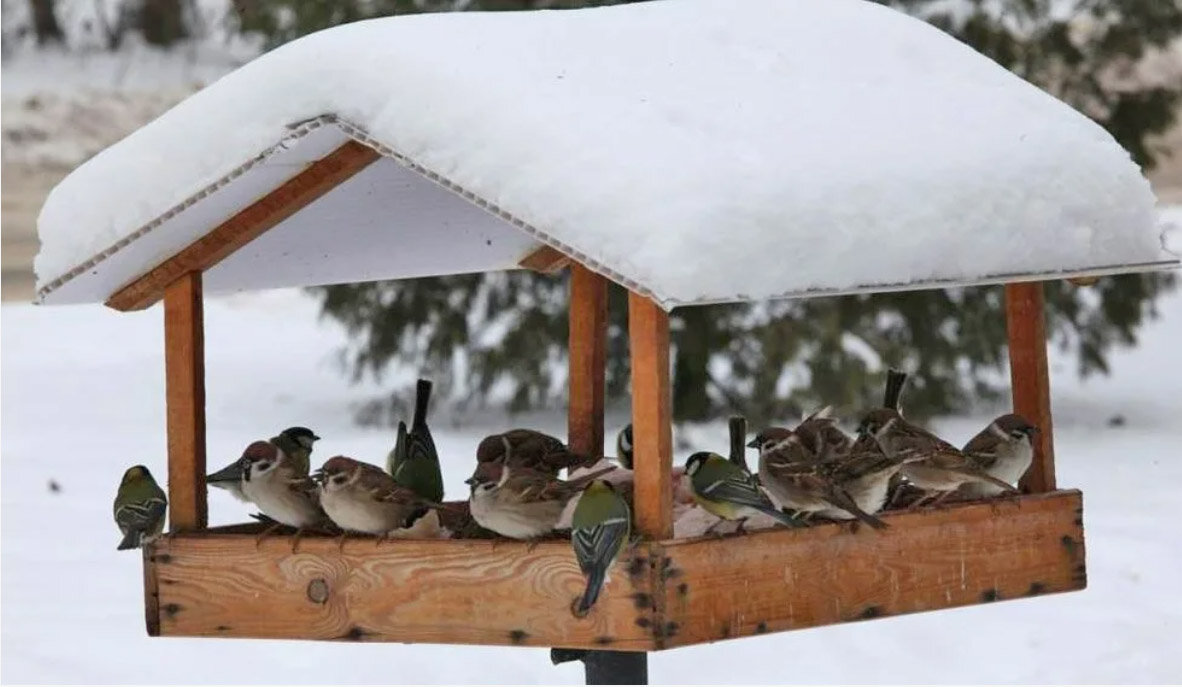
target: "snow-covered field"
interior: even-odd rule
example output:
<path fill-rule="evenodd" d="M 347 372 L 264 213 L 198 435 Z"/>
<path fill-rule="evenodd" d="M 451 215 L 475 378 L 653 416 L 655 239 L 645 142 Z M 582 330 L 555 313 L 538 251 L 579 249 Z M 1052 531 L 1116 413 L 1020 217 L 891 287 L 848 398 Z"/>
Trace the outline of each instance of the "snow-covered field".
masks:
<path fill-rule="evenodd" d="M 140 558 L 119 551 L 109 506 L 122 470 L 139 461 L 165 475 L 161 307 L 124 316 L 97 306 L 42 308 L 5 304 L 2 314 L 2 665 L 0 677 L 4 682 L 489 683 L 582 682 L 579 664 L 551 667 L 545 650 L 530 649 L 146 638 L 143 621 Z M 1082 592 L 726 642 L 651 656 L 652 682 L 1171 682 L 1182 677 L 1177 638 L 1182 630 L 1182 596 L 1176 578 L 1182 563 L 1182 538 L 1174 525 L 1182 471 L 1178 447 L 1182 437 L 1182 375 L 1175 361 L 1182 335 L 1182 295 L 1162 302 L 1162 320 L 1145 328 L 1141 347 L 1113 355 L 1113 377 L 1080 384 L 1067 361 L 1054 364 L 1053 379 L 1059 483 L 1084 489 L 1090 589 Z M 332 322 L 317 322 L 314 301 L 287 290 L 209 301 L 207 312 L 209 463 L 219 465 L 237 456 L 244 444 L 290 424 L 310 424 L 323 437 L 318 456 L 344 453 L 379 462 L 391 443 L 391 432 L 352 426 L 350 405 L 375 393 L 375 386 L 350 387 L 336 366 L 334 354 L 345 334 Z M 527 422 L 562 433 L 560 413 L 523 418 L 439 416 L 434 425 L 450 494 L 461 493 L 476 440 L 491 429 Z M 212 523 L 243 521 L 245 508 L 219 493 L 211 495 Z M 959 443 L 984 423 L 986 414 L 941 422 L 938 430 Z M 724 448 L 725 427 L 721 424 L 693 430 L 691 439 Z M 613 433 L 626 418 L 621 408 L 608 419 Z M 1128 421 L 1121 427 L 1107 425 L 1118 412 Z"/>

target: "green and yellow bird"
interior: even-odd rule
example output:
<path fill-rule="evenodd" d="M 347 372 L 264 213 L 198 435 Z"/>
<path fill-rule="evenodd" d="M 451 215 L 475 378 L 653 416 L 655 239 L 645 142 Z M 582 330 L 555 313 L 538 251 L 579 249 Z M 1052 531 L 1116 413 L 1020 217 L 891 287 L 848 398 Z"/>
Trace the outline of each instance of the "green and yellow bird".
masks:
<path fill-rule="evenodd" d="M 432 502 L 442 502 L 444 495 L 443 481 L 438 454 L 426 420 L 432 385 L 429 380 L 419 379 L 416 386 L 416 397 L 414 413 L 409 431 L 405 436 L 405 442 L 402 449 L 397 445 L 390 460 L 391 474 L 399 484 L 412 490 L 422 498 Z"/>
<path fill-rule="evenodd" d="M 148 469 L 142 465 L 137 465 L 125 471 L 113 505 L 114 519 L 123 536 L 116 550 L 124 550 L 138 548 L 160 536 L 163 532 L 168 498 L 155 481 Z"/>
<path fill-rule="evenodd" d="M 689 476 L 695 500 L 703 509 L 724 520 L 738 521 L 740 533 L 747 518 L 762 513 L 789 527 L 800 527 L 804 525 L 776 508 L 769 498 L 760 488 L 751 473 L 720 455 L 709 452 L 699 452 L 690 456 L 686 464 L 686 472 Z M 720 523 L 715 523 L 708 531 L 712 531 Z"/>
<path fill-rule="evenodd" d="M 631 512 L 627 502 L 606 480 L 595 480 L 582 492 L 572 517 L 571 541 L 580 568 L 587 580 L 586 588 L 576 607 L 576 614 L 583 617 L 595 603 L 607 578 L 609 569 L 629 540 L 631 529 Z"/>

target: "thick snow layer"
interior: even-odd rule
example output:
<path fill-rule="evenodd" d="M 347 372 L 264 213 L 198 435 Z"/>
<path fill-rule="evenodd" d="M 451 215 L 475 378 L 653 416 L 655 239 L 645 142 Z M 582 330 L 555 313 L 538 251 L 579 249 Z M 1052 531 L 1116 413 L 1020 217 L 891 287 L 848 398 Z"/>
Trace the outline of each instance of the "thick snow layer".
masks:
<path fill-rule="evenodd" d="M 350 132 L 457 190 L 456 203 L 480 201 L 520 228 L 670 307 L 683 304 L 1101 269 L 1166 260 L 1153 219 L 1153 194 L 1128 155 L 1097 124 L 922 21 L 862 0 L 670 0 L 598 9 L 545 12 L 433 14 L 361 22 L 314 34 L 265 55 L 220 80 L 78 169 L 50 195 L 39 222 L 43 248 L 35 265 L 47 303 L 65 276 L 79 283 L 58 301 L 96 301 L 168 256 L 157 250 L 178 240 L 150 236 L 189 230 L 167 221 L 119 248 L 127 274 L 101 276 L 104 260 L 90 261 L 291 135 L 291 124 L 335 114 Z M 343 278 L 317 272 L 318 258 L 335 267 L 367 252 L 398 252 L 406 232 L 432 233 L 454 221 L 447 211 L 411 218 L 383 213 L 391 228 L 384 234 L 349 234 L 347 226 L 309 226 L 306 231 L 343 231 L 332 256 L 305 256 L 304 284 Z M 228 217 L 240 207 L 213 193 L 180 216 L 212 203 L 208 218 Z"/>
<path fill-rule="evenodd" d="M 376 684 L 417 683 L 582 683 L 578 665 L 552 667 L 544 649 L 204 639 L 149 639 L 144 629 L 141 560 L 135 553 L 118 552 L 109 508 L 122 470 L 138 461 L 165 475 L 164 390 L 160 308 L 122 316 L 94 306 L 49 309 L 7 305 L 0 307 L 3 387 L 0 438 L 2 537 L 1 680 L 6 683 L 289 683 Z M 1058 482 L 1084 490 L 1089 585 L 1087 591 L 731 641 L 651 655 L 653 683 L 1163 683 L 1182 675 L 1176 628 L 1182 627 L 1177 571 L 1182 567 L 1182 542 L 1174 526 L 1182 469 L 1177 448 L 1182 438 L 1182 374 L 1176 360 L 1182 331 L 1182 293 L 1159 303 L 1163 319 L 1143 329 L 1140 348 L 1112 356 L 1112 377 L 1079 383 L 1072 362 L 1052 358 Z M 380 463 L 393 442 L 393 431 L 353 427 L 349 405 L 379 391 L 374 387 L 352 388 L 334 364 L 333 351 L 347 339 L 335 323 L 317 320 L 315 303 L 297 292 L 272 292 L 213 301 L 206 310 L 209 464 L 232 460 L 248 441 L 290 424 L 309 424 L 322 436 L 317 461 L 339 452 Z M 563 415 L 523 417 L 435 417 L 432 424 L 449 494 L 462 493 L 477 441 L 490 432 L 524 424 L 563 435 Z M 727 447 L 725 422 L 679 431 L 678 463 L 695 450 Z M 216 489 L 209 497 L 212 523 L 244 522 L 249 509 Z M 935 429 L 957 443 L 977 432 L 993 412 L 985 410 L 973 417 L 942 421 Z M 627 420 L 620 408 L 607 418 L 611 434 Z M 1118 428 L 1107 422 L 1118 413 L 1127 421 Z"/>

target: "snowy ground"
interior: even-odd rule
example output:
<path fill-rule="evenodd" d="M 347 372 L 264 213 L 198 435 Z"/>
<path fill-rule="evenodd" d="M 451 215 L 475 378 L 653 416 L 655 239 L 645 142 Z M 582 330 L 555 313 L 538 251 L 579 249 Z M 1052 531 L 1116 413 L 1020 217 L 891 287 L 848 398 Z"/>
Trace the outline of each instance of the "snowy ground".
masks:
<path fill-rule="evenodd" d="M 5 304 L 2 314 L 2 648 L 3 682 L 494 683 L 580 682 L 579 666 L 551 667 L 545 650 L 264 641 L 149 639 L 145 636 L 139 556 L 117 552 L 109 505 L 122 469 L 138 461 L 165 475 L 161 309 L 123 316 L 97 306 L 45 308 Z M 1059 483 L 1084 489 L 1090 589 L 1083 592 L 726 642 L 654 655 L 649 661 L 652 682 L 1170 682 L 1182 676 L 1177 638 L 1182 628 L 1182 598 L 1176 580 L 1182 557 L 1173 492 L 1182 481 L 1179 457 L 1182 375 L 1175 361 L 1182 334 L 1182 296 L 1162 303 L 1163 319 L 1145 328 L 1141 348 L 1113 355 L 1113 377 L 1080 384 L 1066 362 L 1053 367 Z M 290 424 L 310 424 L 323 436 L 320 457 L 340 452 L 379 462 L 392 441 L 389 432 L 353 427 L 350 405 L 374 393 L 374 387 L 350 388 L 336 367 L 334 352 L 345 336 L 332 322 L 316 323 L 314 302 L 297 292 L 271 292 L 209 302 L 207 314 L 209 461 L 218 465 L 235 457 L 246 442 Z M 439 418 L 435 424 L 450 494 L 460 493 L 476 439 L 511 420 L 486 416 L 464 420 Z M 246 509 L 216 493 L 210 503 L 213 523 L 241 521 Z M 940 422 L 938 430 L 959 443 L 984 423 L 985 416 Z M 722 423 L 692 432 L 693 439 L 724 447 Z M 560 414 L 514 420 L 562 431 Z M 1128 420 L 1123 427 L 1109 427 L 1106 420 L 1119 412 Z M 608 421 L 611 432 L 625 419 L 618 410 Z"/>

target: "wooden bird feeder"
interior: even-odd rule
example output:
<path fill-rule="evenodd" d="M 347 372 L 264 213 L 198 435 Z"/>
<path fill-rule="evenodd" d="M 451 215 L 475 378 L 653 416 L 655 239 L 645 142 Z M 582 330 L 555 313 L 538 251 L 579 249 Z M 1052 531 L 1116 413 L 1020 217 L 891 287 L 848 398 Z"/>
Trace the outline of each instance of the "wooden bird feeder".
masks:
<path fill-rule="evenodd" d="M 40 300 L 46 303 L 100 301 L 122 312 L 164 303 L 170 537 L 144 550 L 145 607 L 149 635 L 509 645 L 647 652 L 739 637 L 1084 589 L 1086 577 L 1081 493 L 1056 487 L 1042 280 L 1094 276 L 1175 266 L 1155 242 L 1151 194 L 1127 155 L 1086 120 L 933 29 L 869 3 L 813 3 L 804 19 L 772 2 L 748 2 L 749 21 L 735 23 L 729 3 L 704 0 L 575 12 L 415 17 L 331 29 L 261 58 L 200 93 L 82 167 L 54 191 L 41 218 Z M 473 540 L 372 541 L 304 537 L 297 554 L 278 536 L 257 547 L 252 526 L 207 528 L 202 293 L 515 269 L 569 274 L 569 444 L 577 451 L 602 455 L 608 283 L 628 287 L 635 464 L 635 527 L 644 539 L 617 567 L 594 611 L 579 620 L 569 610 L 584 583 L 568 544 Z M 886 532 L 833 523 L 720 538 L 673 539 L 669 309 L 701 303 L 1004 283 L 1014 409 L 1042 429 L 1021 495 L 885 515 Z M 934 138 L 951 146 L 940 156 L 828 189 L 835 196 L 798 195 L 792 156 L 823 131 L 792 131 L 792 121 L 827 120 L 823 97 L 787 106 L 778 92 L 799 81 L 831 85 L 849 97 L 834 125 L 847 127 L 851 171 L 863 166 L 861 137 L 891 146 L 871 116 L 887 99 L 917 119 L 916 141 Z M 907 249 L 911 264 L 859 263 L 909 239 L 897 227 L 922 229 L 938 203 L 838 217 L 862 193 L 893 197 L 900 174 L 918 184 L 958 172 L 989 177 L 1003 161 L 1019 170 L 1047 150 L 1086 151 L 1020 181 L 1036 198 L 996 199 L 997 185 L 977 183 L 946 219 L 948 232 L 927 234 Z M 746 93 L 735 127 L 702 125 L 702 139 L 679 139 L 711 117 L 680 101 L 679 79 L 702 78 L 703 63 L 751 67 L 754 54 L 768 58 L 755 73 L 769 88 L 722 79 L 708 84 L 723 99 Z M 848 41 L 821 40 L 828 29 L 864 42 L 875 62 L 800 73 L 779 51 L 843 50 Z M 658 47 L 579 57 L 606 32 L 670 23 L 681 28 Z M 418 79 L 367 65 L 403 65 L 425 46 L 466 68 L 418 64 Z M 958 123 L 978 89 L 987 89 L 997 120 Z M 918 55 L 934 70 L 965 68 L 968 81 L 907 75 Z M 909 106 L 907 83 L 944 89 Z M 1019 124 L 1001 115 L 1007 95 L 1022 105 Z M 697 162 L 714 184 L 681 177 Z M 735 33 L 730 42 L 707 39 L 722 24 Z M 725 184 L 741 167 L 754 173 L 742 184 Z M 959 149 L 953 141 L 983 138 L 989 145 Z M 683 116 L 652 120 L 652 111 L 664 107 Z M 788 115 L 743 120 L 781 107 Z M 488 89 L 505 79 L 506 101 Z M 851 96 L 842 79 L 862 84 Z M 743 166 L 726 166 L 742 150 Z M 973 231 L 998 232 L 981 242 Z M 1006 154 L 980 158 L 986 147 Z"/>

